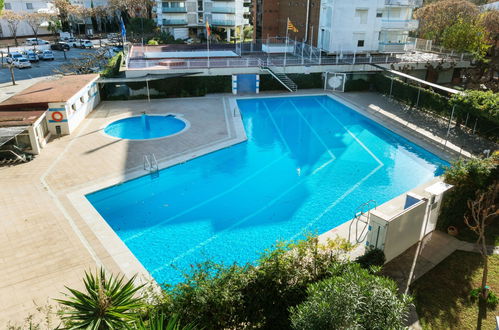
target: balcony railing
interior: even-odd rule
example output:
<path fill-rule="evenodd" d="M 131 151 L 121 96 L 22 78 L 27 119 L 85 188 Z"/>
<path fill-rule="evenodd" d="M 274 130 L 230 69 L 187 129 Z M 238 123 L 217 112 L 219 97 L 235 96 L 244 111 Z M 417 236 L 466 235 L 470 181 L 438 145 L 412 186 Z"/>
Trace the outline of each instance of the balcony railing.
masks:
<path fill-rule="evenodd" d="M 231 7 L 213 7 L 211 10 L 212 13 L 222 13 L 235 14 L 235 8 Z"/>
<path fill-rule="evenodd" d="M 235 21 L 233 20 L 214 20 L 210 23 L 214 26 L 235 26 Z"/>
<path fill-rule="evenodd" d="M 187 11 L 185 7 L 163 7 L 162 10 L 163 13 L 186 13 Z"/>
<path fill-rule="evenodd" d="M 385 0 L 385 5 L 388 6 L 404 6 L 417 7 L 421 7 L 423 3 L 423 0 Z"/>
<path fill-rule="evenodd" d="M 401 30 L 410 31 L 415 30 L 417 29 L 419 25 L 419 21 L 417 20 L 390 20 L 386 19 L 388 20 L 382 20 L 381 28 L 383 29 L 390 30 Z"/>
<path fill-rule="evenodd" d="M 185 19 L 163 19 L 163 25 L 172 26 L 181 25 L 185 25 L 187 24 L 187 20 Z"/>

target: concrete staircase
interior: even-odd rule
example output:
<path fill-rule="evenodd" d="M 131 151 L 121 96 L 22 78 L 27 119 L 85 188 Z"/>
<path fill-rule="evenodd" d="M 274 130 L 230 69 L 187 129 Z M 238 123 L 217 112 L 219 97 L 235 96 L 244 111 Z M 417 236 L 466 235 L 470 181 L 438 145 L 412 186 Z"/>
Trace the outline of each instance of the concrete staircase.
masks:
<path fill-rule="evenodd" d="M 291 92 L 295 92 L 297 91 L 297 87 L 296 83 L 289 78 L 285 73 L 279 73 L 267 66 L 262 66 L 260 69 L 269 73 L 283 85 L 287 90 Z"/>

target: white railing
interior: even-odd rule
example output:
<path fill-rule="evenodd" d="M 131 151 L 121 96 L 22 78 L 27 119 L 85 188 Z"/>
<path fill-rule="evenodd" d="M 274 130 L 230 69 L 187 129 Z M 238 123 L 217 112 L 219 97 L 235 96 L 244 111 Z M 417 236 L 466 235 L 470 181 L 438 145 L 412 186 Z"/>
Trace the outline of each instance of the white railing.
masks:
<path fill-rule="evenodd" d="M 435 45 L 432 40 L 429 40 L 420 38 L 416 38 L 408 37 L 407 42 L 405 47 L 405 51 L 414 51 L 429 52 L 438 54 L 446 58 L 453 58 L 458 59 L 462 61 L 469 61 L 473 60 L 473 55 L 468 53 L 463 53 L 457 52 L 451 49 L 447 49 L 443 46 Z"/>

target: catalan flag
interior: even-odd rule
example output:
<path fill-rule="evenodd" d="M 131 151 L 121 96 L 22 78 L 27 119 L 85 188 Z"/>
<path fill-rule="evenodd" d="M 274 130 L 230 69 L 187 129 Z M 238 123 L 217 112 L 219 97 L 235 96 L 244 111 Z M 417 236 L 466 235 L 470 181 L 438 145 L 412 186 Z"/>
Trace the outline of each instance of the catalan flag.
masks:
<path fill-rule="evenodd" d="M 287 29 L 292 31 L 293 32 L 297 32 L 299 31 L 294 25 L 288 17 L 287 25 Z"/>
<path fill-rule="evenodd" d="M 207 37 L 210 37 L 211 35 L 211 30 L 208 20 L 206 20 L 206 27 Z"/>

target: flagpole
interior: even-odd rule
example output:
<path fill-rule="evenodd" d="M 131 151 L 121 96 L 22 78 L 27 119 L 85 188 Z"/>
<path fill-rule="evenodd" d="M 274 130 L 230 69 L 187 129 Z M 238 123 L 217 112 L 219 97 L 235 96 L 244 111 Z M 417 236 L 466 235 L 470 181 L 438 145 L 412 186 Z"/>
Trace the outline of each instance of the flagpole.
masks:
<path fill-rule="evenodd" d="M 286 66 L 287 56 L 288 39 L 289 23 L 289 17 L 287 18 L 286 29 L 286 41 L 285 46 L 284 63 L 284 67 Z"/>

